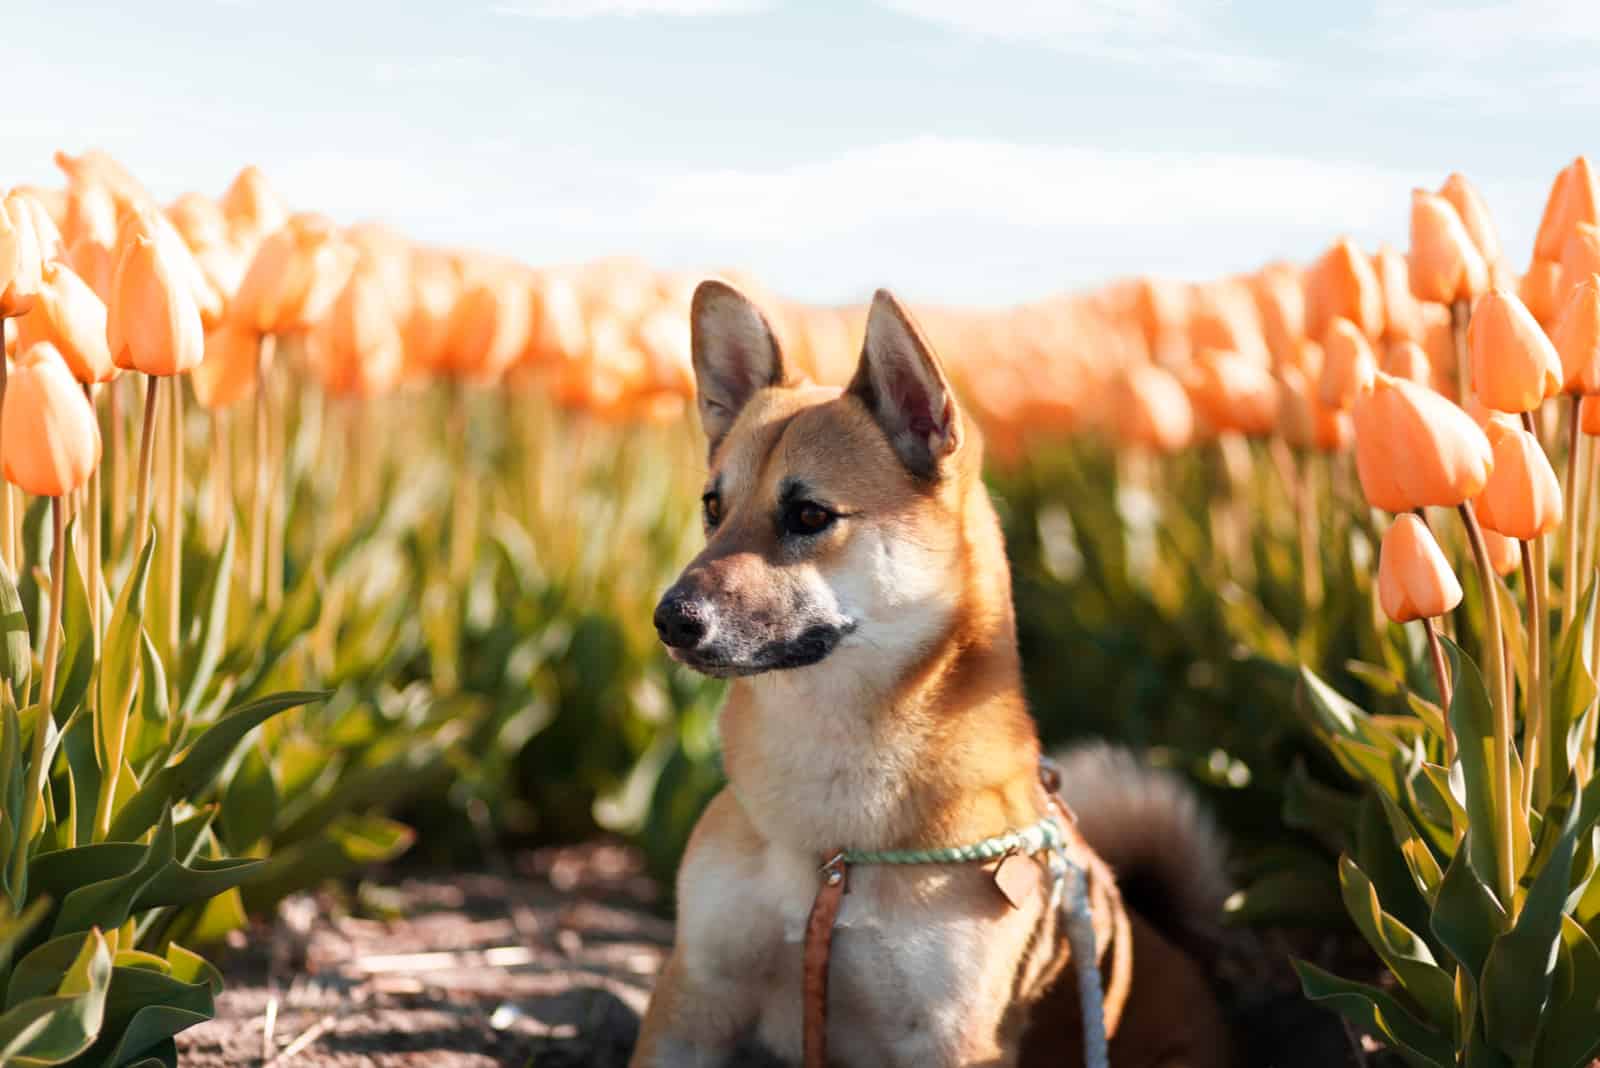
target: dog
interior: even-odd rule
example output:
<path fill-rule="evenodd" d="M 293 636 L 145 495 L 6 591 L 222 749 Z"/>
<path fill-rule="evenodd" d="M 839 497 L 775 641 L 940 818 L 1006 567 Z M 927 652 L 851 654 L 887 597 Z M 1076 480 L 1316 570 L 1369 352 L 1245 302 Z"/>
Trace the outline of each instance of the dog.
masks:
<path fill-rule="evenodd" d="M 1040 781 L 1040 740 L 1024 699 L 1003 533 L 981 477 L 982 445 L 927 340 L 888 291 L 874 296 L 857 371 L 844 390 L 805 384 L 789 367 L 759 308 L 725 283 L 705 281 L 692 298 L 691 331 L 700 420 L 709 443 L 709 477 L 702 503 L 707 544 L 660 600 L 653 621 L 672 658 L 699 672 L 732 680 L 720 722 L 728 782 L 697 822 L 679 871 L 677 937 L 641 1025 L 634 1068 L 725 1064 L 754 1048 L 785 1064 L 809 1059 L 809 926 L 834 852 L 927 849 L 985 839 L 1039 822 L 1056 804 Z M 852 866 L 836 914 L 821 925 L 833 934 L 820 1010 L 828 1064 L 864 1068 L 1082 1064 L 1084 1020 L 1068 943 L 1043 864 L 1010 861 L 1007 889 L 992 862 Z M 1118 1068 L 1211 1068 L 1228 1062 L 1224 1022 L 1203 970 L 1203 934 L 1227 891 L 1218 838 L 1185 790 L 1112 749 L 1075 751 L 1061 766 L 1061 792 L 1080 820 L 1070 833 L 1088 885 L 1111 1063 Z"/>

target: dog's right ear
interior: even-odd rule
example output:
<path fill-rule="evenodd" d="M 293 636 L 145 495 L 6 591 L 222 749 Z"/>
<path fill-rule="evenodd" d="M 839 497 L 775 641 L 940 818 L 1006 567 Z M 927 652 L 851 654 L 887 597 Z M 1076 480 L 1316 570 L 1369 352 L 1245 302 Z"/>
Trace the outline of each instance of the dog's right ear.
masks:
<path fill-rule="evenodd" d="M 748 401 L 758 390 L 783 384 L 788 377 L 780 349 L 769 324 L 755 304 L 727 284 L 710 279 L 697 286 L 691 305 L 691 346 L 700 418 L 713 453 Z"/>

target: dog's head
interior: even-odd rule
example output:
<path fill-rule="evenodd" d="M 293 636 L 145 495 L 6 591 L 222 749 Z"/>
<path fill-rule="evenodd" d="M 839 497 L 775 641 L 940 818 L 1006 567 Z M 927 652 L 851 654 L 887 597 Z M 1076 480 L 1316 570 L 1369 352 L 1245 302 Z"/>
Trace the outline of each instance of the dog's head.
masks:
<path fill-rule="evenodd" d="M 981 449 L 934 354 L 903 308 L 884 290 L 874 297 L 860 361 L 850 385 L 842 390 L 800 384 L 790 372 L 769 324 L 752 302 L 719 281 L 701 284 L 692 304 L 692 348 L 700 417 L 710 444 L 710 468 L 702 503 L 707 545 L 660 600 L 653 620 L 672 657 L 708 675 L 743 676 L 816 665 L 842 648 L 857 648 L 891 663 L 928 647 L 947 626 L 963 584 L 965 536 L 975 491 L 988 524 L 994 520 L 978 476 Z"/>

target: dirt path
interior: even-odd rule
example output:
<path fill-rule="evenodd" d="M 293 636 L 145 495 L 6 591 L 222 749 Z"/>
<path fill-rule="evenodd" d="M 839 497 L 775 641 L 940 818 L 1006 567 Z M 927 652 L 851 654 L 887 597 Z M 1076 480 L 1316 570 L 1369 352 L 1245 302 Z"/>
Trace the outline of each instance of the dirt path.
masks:
<path fill-rule="evenodd" d="M 228 979 L 215 1019 L 180 1036 L 181 1063 L 188 1068 L 371 1066 L 382 1068 L 486 1068 L 511 1064 L 623 1066 L 637 1031 L 637 1020 L 671 937 L 670 924 L 643 910 L 657 895 L 632 854 L 615 846 L 600 845 L 531 854 L 518 860 L 519 873 L 510 878 L 481 874 L 403 877 L 344 906 L 331 898 L 298 898 L 286 903 L 278 926 L 251 931 L 221 962 Z"/>

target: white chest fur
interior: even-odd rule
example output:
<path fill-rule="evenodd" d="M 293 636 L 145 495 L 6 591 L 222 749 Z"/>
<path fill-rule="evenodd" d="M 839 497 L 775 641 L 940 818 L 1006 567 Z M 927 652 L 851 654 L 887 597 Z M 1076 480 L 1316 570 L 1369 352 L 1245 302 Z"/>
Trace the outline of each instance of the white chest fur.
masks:
<path fill-rule="evenodd" d="M 924 1068 L 999 1061 L 1004 1044 L 999 1029 L 1012 992 L 1013 968 L 1043 908 L 1043 895 L 1020 910 L 1004 906 L 984 871 L 972 866 L 864 866 L 853 869 L 835 935 L 830 971 L 829 1024 L 830 1061 L 844 1066 Z M 704 869 L 695 876 L 680 917 L 682 945 L 690 949 L 689 969 L 716 987 L 718 976 L 739 976 L 748 993 L 753 983 L 754 1038 L 786 1062 L 798 1063 L 801 1052 L 803 930 L 819 878 L 814 857 L 771 844 L 755 862 Z"/>

